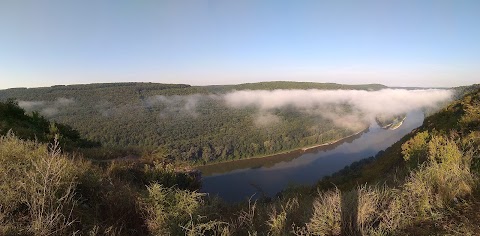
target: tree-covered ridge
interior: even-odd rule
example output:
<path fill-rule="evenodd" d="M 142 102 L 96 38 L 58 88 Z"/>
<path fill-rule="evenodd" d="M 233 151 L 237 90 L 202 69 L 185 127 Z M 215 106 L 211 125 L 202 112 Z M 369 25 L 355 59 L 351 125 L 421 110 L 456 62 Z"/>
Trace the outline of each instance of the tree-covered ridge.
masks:
<path fill-rule="evenodd" d="M 372 84 L 352 85 L 348 85 L 332 83 L 301 82 L 283 81 L 275 81 L 273 82 L 267 82 L 247 83 L 235 85 L 213 86 L 207 86 L 210 87 L 226 90 L 264 90 L 287 89 L 314 89 L 337 90 L 341 89 L 346 90 L 352 89 L 357 90 L 378 90 L 383 89 L 388 87 L 380 84 Z"/>
<path fill-rule="evenodd" d="M 93 147 L 98 146 L 100 144 L 81 138 L 79 132 L 69 126 L 55 122 L 51 122 L 46 119 L 37 112 L 33 112 L 31 115 L 27 115 L 24 109 L 23 109 L 17 105 L 19 104 L 12 100 L 5 102 L 0 102 L 0 135 L 4 135 L 10 131 L 14 133 L 19 137 L 23 139 L 36 140 L 43 142 L 49 142 L 57 138 L 61 142 L 63 147 L 70 151 L 72 148 L 87 147 Z"/>
<path fill-rule="evenodd" d="M 28 111 L 36 111 L 58 122 L 68 124 L 80 131 L 82 135 L 98 142 L 107 147 L 129 147 L 155 151 L 160 156 L 184 161 L 205 162 L 227 160 L 262 155 L 266 155 L 305 146 L 332 141 L 352 134 L 357 131 L 336 127 L 330 120 L 298 112 L 294 109 L 276 109 L 270 116 L 282 117 L 282 121 L 274 127 L 255 125 L 257 111 L 253 108 L 232 109 L 215 99 L 209 99 L 208 94 L 222 94 L 230 91 L 241 90 L 308 89 L 357 89 L 376 90 L 386 87 L 382 85 L 347 85 L 300 82 L 264 82 L 247 84 L 215 86 L 193 86 L 178 84 L 126 83 L 75 85 L 27 89 L 26 88 L 0 90 L 0 100 L 14 98 Z M 187 110 L 190 100 L 202 100 L 195 107 L 194 113 Z M 161 103 L 165 97 L 172 98 L 169 104 Z M 268 115 L 260 119 L 269 119 Z"/>

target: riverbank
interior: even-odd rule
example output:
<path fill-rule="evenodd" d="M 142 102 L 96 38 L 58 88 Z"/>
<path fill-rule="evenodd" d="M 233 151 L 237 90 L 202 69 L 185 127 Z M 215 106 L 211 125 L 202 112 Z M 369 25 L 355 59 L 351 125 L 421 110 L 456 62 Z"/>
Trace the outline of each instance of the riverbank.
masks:
<path fill-rule="evenodd" d="M 338 141 L 330 145 L 313 145 L 309 145 L 306 151 L 299 150 L 288 154 L 275 156 L 268 158 L 260 158 L 248 160 L 241 160 L 228 163 L 209 166 L 201 169 L 202 173 L 202 187 L 201 192 L 216 195 L 229 202 L 238 202 L 247 199 L 253 195 L 271 197 L 275 196 L 280 192 L 291 187 L 302 186 L 313 186 L 321 179 L 345 168 L 355 163 L 376 155 L 389 147 L 416 128 L 422 125 L 424 118 L 422 111 L 415 111 L 409 113 L 401 127 L 393 131 L 383 129 L 374 122 L 366 132 L 360 133 L 355 136 Z M 372 169 L 369 173 L 374 176 L 380 172 Z M 352 135 L 353 131 L 342 136 Z M 260 191 L 252 185 L 261 187 Z M 387 162 L 392 161 L 387 158 Z"/>
<path fill-rule="evenodd" d="M 238 161 L 242 161 L 256 159 L 269 158 L 277 156 L 284 155 L 301 151 L 301 152 L 305 152 L 314 149 L 336 144 L 345 140 L 351 138 L 364 132 L 368 130 L 369 128 L 370 127 L 366 127 L 366 128 L 362 130 L 344 137 L 325 143 L 304 147 L 298 147 L 296 148 L 283 151 L 272 154 L 263 155 L 244 158 L 231 160 L 223 160 L 215 162 L 211 162 L 206 164 L 202 164 L 190 166 L 194 169 L 200 170 L 200 172 L 203 167 L 207 167 L 215 165 L 229 163 Z"/>
<path fill-rule="evenodd" d="M 322 144 L 315 145 L 307 147 L 296 149 L 297 150 L 306 151 L 317 148 L 321 147 L 335 144 L 339 142 L 344 141 L 344 140 L 357 135 L 366 131 L 370 128 L 368 126 L 367 128 L 358 132 L 342 138 L 332 141 Z"/>

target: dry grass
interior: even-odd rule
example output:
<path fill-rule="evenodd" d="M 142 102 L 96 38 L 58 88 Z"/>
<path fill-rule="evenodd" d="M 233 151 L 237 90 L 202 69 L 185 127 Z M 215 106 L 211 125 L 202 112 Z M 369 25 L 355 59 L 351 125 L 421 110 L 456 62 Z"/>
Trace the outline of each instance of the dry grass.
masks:
<path fill-rule="evenodd" d="M 420 153 L 426 153 L 425 163 L 411 172 L 399 189 L 383 187 L 360 186 L 356 189 L 342 193 L 337 188 L 333 191 L 321 192 L 313 204 L 313 214 L 309 222 L 303 227 L 295 227 L 293 233 L 297 235 L 387 235 L 392 234 L 405 227 L 427 219 L 437 219 L 441 216 L 440 212 L 453 202 L 472 193 L 476 181 L 470 170 L 470 154 L 461 151 L 453 140 L 442 136 L 433 135 L 429 141 L 424 144 L 415 146 L 415 152 Z M 408 145 L 404 145 L 405 150 L 409 150 Z M 409 144 L 415 143 L 415 137 Z"/>
<path fill-rule="evenodd" d="M 75 176 L 69 176 L 73 173 L 67 170 L 71 167 L 68 166 L 72 164 L 68 159 L 62 158 L 56 141 L 50 148 L 48 155 L 44 158 L 39 159 L 33 162 L 32 171 L 26 173 L 26 182 L 22 183 L 27 194 L 25 202 L 28 207 L 31 221 L 31 230 L 37 235 L 56 235 L 67 232 L 67 230 L 74 222 L 71 214 L 77 203 L 74 197 L 75 184 Z"/>
<path fill-rule="evenodd" d="M 329 191 L 325 193 L 319 193 L 319 197 L 314 201 L 313 206 L 314 210 L 313 215 L 309 223 L 306 224 L 307 231 L 311 234 L 316 235 L 340 235 L 342 223 L 341 222 L 342 218 L 341 213 L 341 195 L 340 190 L 336 189 L 333 191 Z"/>
<path fill-rule="evenodd" d="M 12 133 L 0 138 L 0 174 L 3 180 L 0 185 L 1 194 L 0 199 L 2 221 L 7 225 L 13 226 L 15 234 L 27 233 L 35 235 L 54 235 L 74 233 L 73 225 L 75 220 L 71 213 L 76 206 L 75 190 L 77 177 L 82 174 L 82 167 L 87 164 L 72 159 L 65 155 L 61 154 L 58 141 L 48 147 L 35 142 L 18 140 Z"/>
<path fill-rule="evenodd" d="M 227 236 L 231 235 L 229 224 L 225 222 L 219 221 L 210 221 L 203 223 L 195 223 L 198 222 L 202 222 L 201 216 L 197 221 L 192 220 L 188 222 L 185 226 L 182 226 L 182 228 L 185 232 L 185 235 L 190 236 L 201 236 L 205 235 L 218 236 Z"/>
<path fill-rule="evenodd" d="M 257 201 L 252 201 L 252 198 L 249 198 L 248 202 L 248 206 L 246 210 L 244 209 L 241 210 L 238 216 L 238 220 L 233 224 L 232 225 L 235 229 L 236 230 L 243 228 L 245 228 L 249 231 L 254 231 L 254 222 L 256 214 Z"/>
<path fill-rule="evenodd" d="M 173 188 L 166 188 L 159 184 L 154 183 L 148 187 L 148 196 L 144 201 L 144 207 L 146 214 L 146 222 L 150 232 L 154 235 L 165 235 L 178 234 L 182 232 L 181 226 L 192 224 L 191 222 L 194 216 L 199 210 L 199 209 L 202 204 L 202 198 L 203 194 L 186 190 L 181 190 Z"/>
<path fill-rule="evenodd" d="M 299 203 L 297 198 L 289 198 L 285 204 L 280 204 L 280 209 L 277 209 L 274 205 L 270 215 L 269 213 L 269 218 L 267 222 L 267 226 L 269 227 L 269 234 L 274 236 L 283 235 L 287 234 L 287 216 L 288 216 L 299 207 Z"/>
<path fill-rule="evenodd" d="M 272 202 L 250 201 L 244 205 L 224 206 L 213 199 L 206 199 L 204 195 L 195 191 L 183 190 L 176 186 L 170 187 L 154 182 L 146 190 L 116 176 L 124 170 L 111 165 L 103 182 L 95 178 L 91 179 L 88 171 L 98 171 L 88 163 L 63 154 L 59 150 L 58 143 L 49 146 L 19 139 L 10 134 L 0 138 L 0 178 L 5 181 L 0 182 L 0 235 L 60 235 L 80 233 L 90 235 L 122 235 L 145 233 L 147 229 L 135 226 L 145 225 L 151 235 L 292 235 L 390 235 L 401 234 L 411 227 L 435 220 L 442 223 L 453 202 L 460 202 L 474 191 L 477 182 L 470 170 L 472 156 L 476 151 L 463 152 L 454 140 L 443 136 L 424 134 L 428 139 L 414 139 L 402 148 L 406 151 L 415 150 L 415 154 L 426 155 L 415 160 L 424 160 L 423 164 L 413 169 L 403 182 L 395 187 L 363 185 L 349 191 L 332 190 L 318 193 L 315 199 L 299 194 L 285 194 Z M 168 184 L 177 183 L 177 179 L 169 176 L 173 171 L 172 166 L 155 166 L 144 170 L 149 179 L 160 180 Z M 474 227 L 446 222 L 444 231 L 455 234 L 472 234 Z M 77 219 L 88 219 L 89 215 L 95 219 L 80 228 Z M 84 191 L 95 186 L 96 194 Z M 138 222 L 127 225 L 130 218 Z M 223 214 L 220 209 L 228 210 Z"/>

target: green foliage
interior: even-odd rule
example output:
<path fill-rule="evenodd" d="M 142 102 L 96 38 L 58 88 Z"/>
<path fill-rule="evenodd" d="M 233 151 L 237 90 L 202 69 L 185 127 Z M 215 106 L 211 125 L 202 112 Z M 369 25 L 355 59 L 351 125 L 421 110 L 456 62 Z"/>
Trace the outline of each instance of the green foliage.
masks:
<path fill-rule="evenodd" d="M 111 161 L 106 169 L 107 175 L 116 179 L 121 180 L 136 186 L 140 185 L 141 186 L 148 185 L 152 183 L 160 183 L 165 187 L 174 187 L 182 189 L 196 190 L 200 188 L 200 172 L 189 170 L 178 168 L 178 169 L 172 164 L 157 161 L 152 164 L 133 161 Z"/>
<path fill-rule="evenodd" d="M 17 102 L 9 99 L 6 103 L 0 102 L 0 135 L 4 135 L 11 130 L 19 137 L 23 139 L 36 140 L 43 142 L 50 142 L 57 138 L 63 148 L 69 150 L 80 147 L 90 147 L 99 146 L 98 143 L 86 140 L 81 138 L 79 132 L 67 125 L 60 124 L 55 122 L 50 122 L 36 112 L 34 112 L 30 115 L 25 114 L 25 110 L 19 107 Z"/>
<path fill-rule="evenodd" d="M 263 90 L 286 89 L 326 89 L 333 90 L 337 89 L 350 90 L 378 90 L 382 89 L 387 88 L 386 86 L 379 84 L 352 85 L 347 85 L 332 83 L 326 83 L 304 82 L 282 81 L 274 81 L 272 82 L 267 82 L 249 83 L 227 86 L 223 86 L 229 90 Z"/>
<path fill-rule="evenodd" d="M 427 131 L 422 132 L 416 134 L 416 135 L 402 145 L 402 153 L 404 160 L 409 162 L 412 166 L 418 166 L 420 162 L 421 163 L 426 160 L 427 149 L 426 149 L 429 137 L 429 135 Z"/>
<path fill-rule="evenodd" d="M 428 153 L 429 161 L 433 163 L 444 163 L 445 165 L 459 163 L 462 161 L 462 153 L 455 142 L 443 136 L 434 135 L 428 143 Z"/>
<path fill-rule="evenodd" d="M 473 130 L 477 129 L 480 125 L 480 97 L 477 92 L 477 94 L 474 94 L 466 96 L 462 102 L 464 113 L 460 121 L 461 125 L 463 126 L 465 130 Z"/>

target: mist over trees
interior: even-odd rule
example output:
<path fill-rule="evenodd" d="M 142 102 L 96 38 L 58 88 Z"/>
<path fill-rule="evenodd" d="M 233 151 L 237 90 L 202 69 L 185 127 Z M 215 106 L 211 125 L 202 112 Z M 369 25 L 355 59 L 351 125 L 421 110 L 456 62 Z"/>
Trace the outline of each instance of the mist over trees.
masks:
<path fill-rule="evenodd" d="M 27 112 L 36 112 L 52 120 L 68 124 L 90 139 L 100 142 L 105 147 L 123 147 L 151 151 L 160 157 L 180 161 L 190 161 L 202 163 L 221 160 L 228 160 L 276 153 L 287 150 L 329 142 L 345 137 L 365 129 L 379 113 L 394 115 L 423 107 L 435 107 L 441 102 L 446 102 L 452 96 L 448 90 L 387 90 L 381 85 L 348 85 L 290 82 L 266 82 L 262 83 L 219 86 L 200 86 L 142 83 L 91 84 L 29 89 L 10 89 L 0 91 L 0 100 L 14 98 Z"/>

